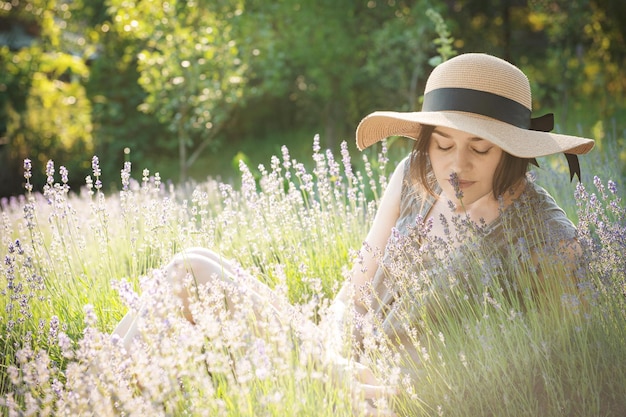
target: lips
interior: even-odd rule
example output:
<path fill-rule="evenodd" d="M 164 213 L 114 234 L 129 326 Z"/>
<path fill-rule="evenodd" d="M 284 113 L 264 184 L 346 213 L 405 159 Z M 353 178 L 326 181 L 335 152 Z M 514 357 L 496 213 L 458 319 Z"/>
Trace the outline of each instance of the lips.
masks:
<path fill-rule="evenodd" d="M 454 185 L 452 181 L 449 181 L 450 183 L 454 188 L 455 184 L 459 189 L 463 189 L 468 187 L 474 184 L 476 182 L 474 181 L 462 180 L 458 180 Z"/>
<path fill-rule="evenodd" d="M 466 188 L 474 184 L 476 182 L 472 181 L 468 181 L 462 180 L 460 181 L 459 182 L 459 186 L 461 189 Z"/>

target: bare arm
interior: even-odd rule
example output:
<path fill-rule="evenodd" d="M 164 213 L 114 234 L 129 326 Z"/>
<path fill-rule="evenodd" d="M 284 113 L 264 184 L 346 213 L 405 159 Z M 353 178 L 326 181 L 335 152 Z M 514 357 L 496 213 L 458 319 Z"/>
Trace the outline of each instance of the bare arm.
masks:
<path fill-rule="evenodd" d="M 360 260 L 353 265 L 349 279 L 336 296 L 335 303 L 340 309 L 353 303 L 360 309 L 366 308 L 359 303 L 358 297 L 351 301 L 356 291 L 371 282 L 378 267 L 378 261 L 374 251 L 384 251 L 385 247 L 400 213 L 400 201 L 404 171 L 404 165 L 407 157 L 398 164 L 381 199 L 376 215 L 360 252 Z"/>
<path fill-rule="evenodd" d="M 376 215 L 360 252 L 359 260 L 353 265 L 350 276 L 337 295 L 331 308 L 332 319 L 335 333 L 334 343 L 338 343 L 340 349 L 342 336 L 344 332 L 344 321 L 346 309 L 352 306 L 364 313 L 367 307 L 359 303 L 358 290 L 371 282 L 378 267 L 378 260 L 375 251 L 384 251 L 392 229 L 395 225 L 400 213 L 400 202 L 406 157 L 396 168 L 382 197 Z M 378 379 L 370 369 L 359 363 L 353 363 L 337 354 L 333 360 L 336 364 L 335 371 L 339 373 L 352 372 L 355 384 L 353 388 L 355 395 L 361 395 L 370 400 L 392 396 L 397 391 L 392 387 L 382 385 Z M 364 415 L 383 415 L 396 416 L 391 410 L 376 408 L 368 403 Z M 334 352 L 333 347 L 328 352 Z"/>

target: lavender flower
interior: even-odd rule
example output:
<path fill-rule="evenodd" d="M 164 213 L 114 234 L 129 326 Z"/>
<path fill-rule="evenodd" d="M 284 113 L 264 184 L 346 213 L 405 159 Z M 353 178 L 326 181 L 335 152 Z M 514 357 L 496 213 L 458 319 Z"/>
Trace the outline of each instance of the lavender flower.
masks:
<path fill-rule="evenodd" d="M 342 162 L 344 169 L 345 175 L 349 182 L 354 181 L 354 174 L 352 169 L 352 165 L 348 148 L 347 144 L 344 140 L 341 144 L 341 150 Z"/>
<path fill-rule="evenodd" d="M 146 168 L 144 168 L 142 172 L 142 187 L 147 187 L 148 182 L 149 184 L 150 176 L 150 171 Z"/>
<path fill-rule="evenodd" d="M 98 191 L 101 189 L 102 185 L 100 178 L 101 174 L 101 171 L 99 165 L 99 159 L 95 154 L 92 158 L 92 169 L 93 175 L 95 179 L 95 183 L 94 185 L 96 190 Z"/>
<path fill-rule="evenodd" d="M 95 177 L 97 178 L 101 176 L 101 171 L 99 165 L 99 159 L 95 154 L 92 158 L 92 169 L 94 177 Z"/>
<path fill-rule="evenodd" d="M 57 342 L 61 352 L 62 356 L 67 359 L 70 359 L 74 357 L 73 345 L 72 341 L 69 337 L 65 332 L 60 332 L 58 335 Z"/>
<path fill-rule="evenodd" d="M 121 171 L 121 179 L 122 183 L 123 191 L 128 191 L 129 189 L 130 184 L 131 168 L 131 162 L 128 161 L 124 163 L 124 167 Z"/>
<path fill-rule="evenodd" d="M 55 172 L 54 163 L 52 160 L 48 160 L 46 166 L 47 184 L 51 186 L 53 185 L 54 181 L 54 174 Z"/>
<path fill-rule="evenodd" d="M 613 195 L 617 194 L 617 186 L 615 182 L 611 180 L 610 179 L 607 183 L 609 190 Z"/>
<path fill-rule="evenodd" d="M 154 190 L 157 192 L 161 190 L 161 179 L 159 171 L 154 174 Z"/>
<path fill-rule="evenodd" d="M 290 156 L 288 148 L 286 146 L 282 146 L 281 149 L 283 160 L 283 166 L 285 169 L 285 177 L 288 181 L 291 177 L 291 174 L 290 169 L 292 165 Z"/>
<path fill-rule="evenodd" d="M 26 158 L 24 161 L 24 177 L 27 179 L 31 178 L 32 174 L 31 172 L 32 168 L 32 163 L 30 159 Z"/>
<path fill-rule="evenodd" d="M 63 193 L 67 193 L 69 191 L 70 187 L 68 184 L 69 178 L 69 174 L 68 169 L 64 166 L 60 166 L 59 171 L 59 172 L 61 176 L 62 186 L 61 184 L 60 188 Z"/>
<path fill-rule="evenodd" d="M 65 166 L 61 166 L 59 169 L 59 174 L 60 172 L 62 182 L 63 184 L 67 184 L 68 180 L 68 171 L 66 167 Z"/>
<path fill-rule="evenodd" d="M 113 289 L 117 290 L 121 299 L 125 304 L 130 309 L 134 311 L 139 311 L 140 306 L 140 302 L 139 297 L 132 287 L 132 284 L 126 280 L 122 280 L 118 281 L 114 281 L 112 284 Z"/>
<path fill-rule="evenodd" d="M 89 327 L 95 327 L 97 323 L 97 316 L 95 312 L 94 306 L 90 304 L 86 304 L 83 308 L 84 316 L 84 323 Z"/>
<path fill-rule="evenodd" d="M 460 188 L 460 184 L 459 180 L 458 175 L 455 171 L 450 174 L 449 180 L 454 189 L 455 193 L 455 198 L 458 200 L 462 200 L 463 196 L 463 192 Z"/>
<path fill-rule="evenodd" d="M 59 330 L 60 322 L 58 316 L 55 315 L 50 319 L 48 337 L 48 344 L 53 345 L 57 339 Z"/>
<path fill-rule="evenodd" d="M 30 180 L 32 177 L 32 167 L 31 160 L 29 159 L 25 159 L 24 162 L 24 177 L 26 181 L 25 188 L 28 193 L 32 192 L 33 187 L 31 183 L 30 184 Z"/>
<path fill-rule="evenodd" d="M 320 139 L 319 134 L 317 134 L 314 136 L 313 145 L 313 150 L 314 154 L 320 153 L 319 152 L 321 148 L 320 145 Z"/>

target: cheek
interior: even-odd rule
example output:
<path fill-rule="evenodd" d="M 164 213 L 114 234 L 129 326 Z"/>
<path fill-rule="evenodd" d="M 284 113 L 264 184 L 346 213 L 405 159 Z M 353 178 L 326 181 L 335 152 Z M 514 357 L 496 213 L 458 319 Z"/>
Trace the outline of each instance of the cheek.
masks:
<path fill-rule="evenodd" d="M 502 158 L 502 153 L 499 153 L 499 154 L 492 156 L 489 161 L 486 162 L 485 165 L 489 170 L 494 175 L 499 165 Z"/>
<path fill-rule="evenodd" d="M 446 173 L 446 164 L 444 159 L 439 157 L 434 157 L 436 158 L 430 158 L 430 165 L 433 172 L 438 180 L 439 180 L 442 174 L 443 176 L 445 171 Z"/>
<path fill-rule="evenodd" d="M 428 160 L 431 167 L 436 176 L 437 175 L 444 170 L 447 165 L 448 165 L 446 155 L 443 154 L 436 149 L 436 144 L 431 143 L 428 149 Z"/>

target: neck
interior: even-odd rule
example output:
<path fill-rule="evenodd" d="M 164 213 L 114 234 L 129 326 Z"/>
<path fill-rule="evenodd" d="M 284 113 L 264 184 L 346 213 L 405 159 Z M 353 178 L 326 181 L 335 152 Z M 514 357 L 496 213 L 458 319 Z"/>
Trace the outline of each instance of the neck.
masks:
<path fill-rule="evenodd" d="M 477 223 L 482 219 L 488 223 L 496 219 L 502 210 L 506 209 L 511 203 L 521 195 L 526 186 L 526 180 L 523 178 L 519 180 L 504 193 L 501 198 L 496 198 L 492 192 L 476 200 L 469 204 L 464 204 L 462 200 L 458 200 L 454 198 L 449 198 L 443 193 L 439 196 L 445 201 L 450 200 L 455 203 L 454 209 L 450 211 L 454 214 L 468 215 L 470 219 Z"/>

